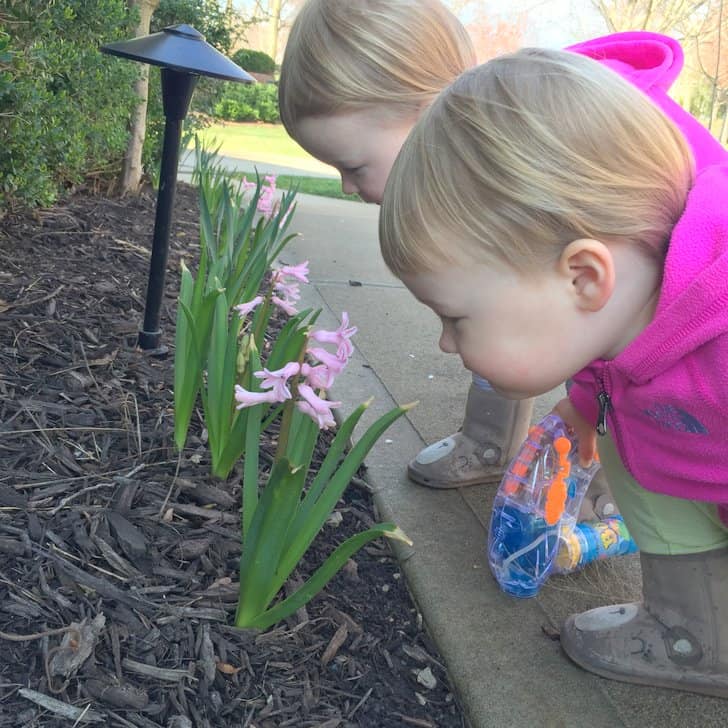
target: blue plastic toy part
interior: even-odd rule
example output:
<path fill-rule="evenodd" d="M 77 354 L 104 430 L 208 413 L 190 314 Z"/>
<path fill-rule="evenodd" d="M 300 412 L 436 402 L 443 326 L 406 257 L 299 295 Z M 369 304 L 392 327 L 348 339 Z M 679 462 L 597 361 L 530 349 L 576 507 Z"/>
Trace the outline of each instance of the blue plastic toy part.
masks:
<path fill-rule="evenodd" d="M 494 576 L 505 592 L 518 597 L 533 597 L 554 569 L 561 535 L 571 532 L 575 526 L 581 502 L 591 480 L 600 466 L 596 462 L 587 468 L 582 468 L 578 463 L 578 450 L 575 438 L 569 434 L 563 420 L 551 413 L 530 429 L 527 437 L 503 478 L 494 500 L 491 521 L 488 546 L 489 563 Z"/>
<path fill-rule="evenodd" d="M 639 548 L 631 537 L 621 516 L 617 515 L 598 521 L 577 523 L 571 532 L 562 532 L 555 564 L 553 569 L 554 573 L 569 573 L 582 568 L 591 562 L 636 552 Z"/>

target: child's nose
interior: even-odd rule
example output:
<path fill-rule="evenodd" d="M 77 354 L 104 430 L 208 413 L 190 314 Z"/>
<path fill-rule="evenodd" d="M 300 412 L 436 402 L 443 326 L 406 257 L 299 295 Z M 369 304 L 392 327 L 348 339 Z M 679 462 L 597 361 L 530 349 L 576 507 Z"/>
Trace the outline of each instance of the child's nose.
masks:
<path fill-rule="evenodd" d="M 450 353 L 454 354 L 458 352 L 457 351 L 453 339 L 447 331 L 443 328 L 439 341 L 439 348 L 445 353 Z"/>
<path fill-rule="evenodd" d="M 358 187 L 344 174 L 342 174 L 341 177 L 342 192 L 349 195 L 358 194 Z"/>

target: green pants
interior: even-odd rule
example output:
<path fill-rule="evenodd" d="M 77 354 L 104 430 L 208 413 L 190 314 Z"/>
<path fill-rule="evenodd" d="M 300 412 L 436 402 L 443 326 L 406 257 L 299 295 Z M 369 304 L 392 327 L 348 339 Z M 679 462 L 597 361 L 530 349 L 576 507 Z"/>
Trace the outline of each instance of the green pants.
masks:
<path fill-rule="evenodd" d="M 610 435 L 597 438 L 600 460 L 615 501 L 633 538 L 641 551 L 659 555 L 676 555 L 702 552 L 728 546 L 728 527 L 721 522 L 715 504 L 689 500 L 653 493 L 643 488 L 629 475 L 620 458 Z"/>

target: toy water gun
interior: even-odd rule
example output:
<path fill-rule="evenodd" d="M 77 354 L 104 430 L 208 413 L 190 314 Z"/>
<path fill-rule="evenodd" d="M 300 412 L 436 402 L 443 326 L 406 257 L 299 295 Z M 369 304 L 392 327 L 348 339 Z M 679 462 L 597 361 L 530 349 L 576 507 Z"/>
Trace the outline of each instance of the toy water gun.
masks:
<path fill-rule="evenodd" d="M 556 414 L 549 414 L 530 429 L 527 437 L 503 478 L 493 504 L 488 547 L 489 564 L 496 579 L 504 591 L 514 596 L 533 597 L 554 570 L 562 536 L 573 532 L 583 497 L 599 465 L 596 461 L 586 469 L 579 465 L 576 439 L 569 434 L 565 423 Z"/>

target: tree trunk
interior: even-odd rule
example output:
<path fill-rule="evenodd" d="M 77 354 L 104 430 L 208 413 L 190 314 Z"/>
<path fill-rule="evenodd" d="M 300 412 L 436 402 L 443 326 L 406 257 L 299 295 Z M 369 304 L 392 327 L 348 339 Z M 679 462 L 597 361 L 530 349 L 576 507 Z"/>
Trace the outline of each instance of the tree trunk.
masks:
<path fill-rule="evenodd" d="M 121 195 L 137 194 L 141 185 L 142 171 L 142 152 L 145 136 L 148 93 L 149 67 L 146 63 L 141 66 L 141 75 L 135 83 L 134 90 L 140 101 L 132 113 L 130 121 L 130 136 L 124 160 L 120 179 Z M 140 20 L 135 32 L 135 38 L 149 34 L 151 18 L 153 13 L 159 5 L 160 0 L 129 0 L 130 6 L 138 9 Z"/>
<path fill-rule="evenodd" d="M 278 42 L 280 30 L 280 24 L 282 0 L 271 0 L 270 9 L 271 7 L 271 21 L 271 50 L 270 55 L 277 63 Z"/>

